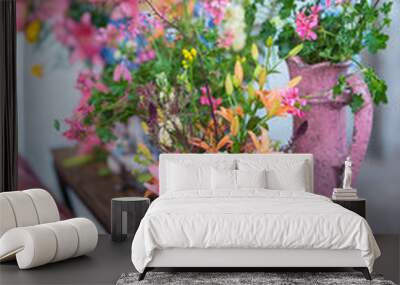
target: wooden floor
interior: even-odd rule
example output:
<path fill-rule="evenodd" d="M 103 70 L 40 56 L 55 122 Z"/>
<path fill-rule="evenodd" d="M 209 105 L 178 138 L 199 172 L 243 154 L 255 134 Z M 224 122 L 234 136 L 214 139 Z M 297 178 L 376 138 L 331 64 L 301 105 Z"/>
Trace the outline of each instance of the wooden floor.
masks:
<path fill-rule="evenodd" d="M 109 236 L 103 235 L 99 237 L 99 243 L 96 250 L 88 256 L 85 256 L 28 270 L 19 270 L 15 262 L 9 262 L 0 265 L 0 285 L 26 284 L 115 284 L 119 277 L 122 273 L 135 271 L 131 262 L 130 255 L 131 241 L 115 243 L 111 241 Z M 393 281 L 399 284 L 400 274 L 400 236 L 396 235 L 377 235 L 376 239 L 382 251 L 382 256 L 376 261 L 374 271 L 376 273 L 383 274 L 385 278 Z M 335 271 L 333 269 L 328 271 Z"/>

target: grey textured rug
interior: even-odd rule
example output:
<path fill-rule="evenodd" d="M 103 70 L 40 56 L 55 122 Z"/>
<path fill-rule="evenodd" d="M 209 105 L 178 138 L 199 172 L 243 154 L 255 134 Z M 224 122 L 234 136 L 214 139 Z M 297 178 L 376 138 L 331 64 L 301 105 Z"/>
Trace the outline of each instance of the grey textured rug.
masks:
<path fill-rule="evenodd" d="M 321 284 L 334 285 L 356 285 L 360 284 L 377 285 L 396 285 L 393 282 L 386 280 L 381 276 L 373 275 L 373 281 L 366 280 L 361 273 L 355 272 L 321 272 L 317 273 L 305 272 L 281 272 L 277 273 L 271 272 L 217 272 L 177 272 L 173 273 L 169 272 L 148 272 L 144 280 L 138 281 L 138 273 L 134 273 L 122 274 L 116 285 L 134 285 L 138 284 L 143 285 L 150 284 L 165 285 L 163 284 L 178 285 L 194 284 L 231 285 L 261 284 L 274 285 Z"/>

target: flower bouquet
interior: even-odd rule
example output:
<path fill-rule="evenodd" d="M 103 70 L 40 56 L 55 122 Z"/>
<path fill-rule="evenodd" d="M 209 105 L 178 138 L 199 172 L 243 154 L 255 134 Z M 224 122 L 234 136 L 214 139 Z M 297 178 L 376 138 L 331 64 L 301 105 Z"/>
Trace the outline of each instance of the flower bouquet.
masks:
<path fill-rule="evenodd" d="M 147 144 L 139 143 L 135 161 L 147 167 L 145 171 L 135 171 L 135 175 L 150 189 L 155 191 L 157 182 L 157 153 L 162 152 L 258 152 L 263 153 L 282 150 L 285 146 L 270 140 L 268 134 L 268 122 L 274 117 L 287 115 L 302 116 L 306 105 L 306 99 L 300 98 L 296 86 L 302 78 L 296 77 L 280 89 L 270 89 L 268 83 L 269 75 L 275 73 L 280 62 L 299 53 L 303 45 L 294 46 L 281 60 L 274 57 L 273 38 L 254 32 L 257 9 L 256 4 L 249 1 L 239 3 L 221 0 L 209 1 L 131 1 L 120 1 L 114 9 L 120 9 L 121 14 L 112 10 L 107 24 L 97 29 L 96 39 L 100 41 L 103 65 L 100 71 L 86 70 L 79 75 L 77 87 L 82 91 L 82 98 L 72 118 L 65 120 L 70 128 L 63 134 L 68 138 L 77 140 L 87 146 L 102 144 L 110 147 L 115 139 L 115 123 L 125 123 L 133 116 L 138 116 L 147 137 Z M 88 13 L 82 15 L 81 21 L 88 23 Z M 105 5 L 106 1 L 96 1 L 95 5 Z"/>
<path fill-rule="evenodd" d="M 379 5 L 366 0 L 352 1 L 292 1 L 247 0 L 241 1 L 219 0 L 114 0 L 62 0 L 63 5 L 51 5 L 43 0 L 17 0 L 25 5 L 20 14 L 21 29 L 35 42 L 44 37 L 44 30 L 53 30 L 56 39 L 70 50 L 71 61 L 84 60 L 89 68 L 79 74 L 76 84 L 82 95 L 73 117 L 64 120 L 68 127 L 64 134 L 67 138 L 78 141 L 82 152 L 86 153 L 98 148 L 113 149 L 118 135 L 116 124 L 125 124 L 133 117 L 139 118 L 146 137 L 136 148 L 135 162 L 145 167 L 134 170 L 134 174 L 149 189 L 157 193 L 157 157 L 159 152 L 255 152 L 288 151 L 307 128 L 307 121 L 297 126 L 292 138 L 285 146 L 280 142 L 270 140 L 268 133 L 270 120 L 276 117 L 290 115 L 302 119 L 311 105 L 312 94 L 305 92 L 303 87 L 311 82 L 303 76 L 293 76 L 286 86 L 276 89 L 271 89 L 271 75 L 276 73 L 280 63 L 300 58 L 303 63 L 311 65 L 327 61 L 331 64 L 339 64 L 351 60 L 360 68 L 376 103 L 386 102 L 386 84 L 379 79 L 371 68 L 364 67 L 355 57 L 366 47 L 372 53 L 385 47 L 387 38 L 382 29 L 389 24 L 390 2 Z M 357 113 L 364 104 L 364 97 L 349 84 L 347 72 L 341 72 L 328 87 Z M 56 119 L 55 128 L 60 129 L 60 124 Z"/>
<path fill-rule="evenodd" d="M 279 47 L 279 52 L 282 57 L 293 47 L 302 44 L 304 49 L 298 55 L 305 64 L 315 64 L 325 62 L 336 64 L 351 61 L 362 74 L 371 94 L 375 104 L 387 103 L 386 90 L 386 83 L 378 77 L 373 69 L 365 66 L 359 61 L 357 55 L 366 50 L 370 53 L 374 54 L 386 47 L 389 37 L 383 30 L 392 23 L 389 15 L 393 3 L 387 0 L 380 5 L 380 0 L 373 1 L 365 0 L 350 1 L 346 0 L 300 1 L 282 1 L 279 12 L 280 17 L 286 20 L 278 30 L 270 20 L 264 25 L 270 27 L 269 34 L 278 38 L 276 42 Z M 350 94 L 351 98 L 348 102 L 353 112 L 357 112 L 363 105 L 364 100 L 361 94 L 354 93 L 346 78 L 350 74 L 341 74 L 338 78 L 333 90 L 334 97 L 343 95 L 347 90 Z"/>

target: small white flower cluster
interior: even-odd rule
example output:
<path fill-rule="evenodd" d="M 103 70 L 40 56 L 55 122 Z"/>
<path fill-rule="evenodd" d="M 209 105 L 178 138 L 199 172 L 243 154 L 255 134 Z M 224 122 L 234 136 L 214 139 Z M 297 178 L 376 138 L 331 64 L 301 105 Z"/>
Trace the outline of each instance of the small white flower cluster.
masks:
<path fill-rule="evenodd" d="M 257 36 L 261 31 L 263 24 L 268 20 L 273 20 L 273 22 L 279 22 L 280 20 L 278 15 L 279 9 L 280 9 L 282 4 L 279 1 L 275 0 L 265 0 L 261 3 L 257 3 L 255 4 L 256 8 L 255 19 L 253 23 L 253 27 L 251 32 L 253 36 Z"/>
<path fill-rule="evenodd" d="M 245 30 L 246 26 L 245 21 L 245 12 L 242 5 L 231 3 L 226 9 L 223 23 L 222 28 L 223 32 L 230 32 L 233 38 L 232 45 L 233 50 L 238 51 L 242 49 L 245 45 L 246 41 L 246 34 Z"/>

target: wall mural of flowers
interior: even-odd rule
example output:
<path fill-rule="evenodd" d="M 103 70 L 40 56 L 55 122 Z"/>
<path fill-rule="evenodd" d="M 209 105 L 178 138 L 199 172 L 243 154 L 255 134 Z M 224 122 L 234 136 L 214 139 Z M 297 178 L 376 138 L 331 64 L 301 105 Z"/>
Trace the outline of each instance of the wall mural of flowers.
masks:
<path fill-rule="evenodd" d="M 284 88 L 270 89 L 270 76 L 278 72 L 277 67 L 284 61 L 300 57 L 307 65 L 322 62 L 339 63 L 353 59 L 359 67 L 376 103 L 386 102 L 384 82 L 379 79 L 371 68 L 364 67 L 354 57 L 365 48 L 372 52 L 385 48 L 387 38 L 382 29 L 389 24 L 390 2 L 370 4 L 368 0 L 350 1 L 309 1 L 303 2 L 291 0 L 278 1 L 250 0 L 246 1 L 214 0 L 207 1 L 179 0 L 156 1 L 146 0 L 63 0 L 54 5 L 54 1 L 36 0 L 17 0 L 18 10 L 17 26 L 25 35 L 28 42 L 37 44 L 52 31 L 57 40 L 69 49 L 71 62 L 85 61 L 87 68 L 78 75 L 76 86 L 82 95 L 73 115 L 65 120 L 66 130 L 64 136 L 79 143 L 81 152 L 86 153 L 100 149 L 112 150 L 118 137 L 117 123 L 125 124 L 133 117 L 138 117 L 146 137 L 145 143 L 137 144 L 135 159 L 142 167 L 132 172 L 152 192 L 158 192 L 157 158 L 158 152 L 193 152 L 266 153 L 276 151 L 292 151 L 296 141 L 307 133 L 307 121 L 303 120 L 297 127 L 291 140 L 286 144 L 270 140 L 268 133 L 270 119 L 280 116 L 306 117 L 313 105 L 309 103 L 311 96 L 299 88 L 307 79 L 300 75 L 292 77 Z M 354 92 L 346 77 L 347 73 L 336 75 L 334 84 L 328 88 L 336 96 L 350 96 L 347 102 L 355 113 L 363 108 L 363 96 Z M 64 127 L 56 120 L 56 128 Z"/>

